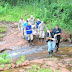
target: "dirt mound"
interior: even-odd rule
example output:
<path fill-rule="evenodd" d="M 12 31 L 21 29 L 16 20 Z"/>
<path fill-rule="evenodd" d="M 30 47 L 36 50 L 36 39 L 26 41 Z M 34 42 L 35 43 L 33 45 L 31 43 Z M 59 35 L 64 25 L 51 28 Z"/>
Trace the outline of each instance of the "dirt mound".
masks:
<path fill-rule="evenodd" d="M 26 40 L 21 37 L 21 34 L 16 25 L 18 24 L 16 24 L 10 23 L 12 24 L 8 23 L 7 26 L 7 31 L 5 36 L 3 40 L 4 43 L 0 45 L 0 49 L 8 48 L 18 46 L 23 46 L 28 44 Z"/>

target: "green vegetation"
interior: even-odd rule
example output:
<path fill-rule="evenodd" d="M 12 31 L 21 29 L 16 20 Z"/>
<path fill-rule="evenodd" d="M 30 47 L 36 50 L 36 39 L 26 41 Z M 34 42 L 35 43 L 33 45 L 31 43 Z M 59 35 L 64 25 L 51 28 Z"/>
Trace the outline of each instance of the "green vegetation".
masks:
<path fill-rule="evenodd" d="M 5 52 L 2 56 L 2 54 L 0 54 L 0 64 L 7 64 L 11 63 L 9 58 L 7 56 L 9 55 Z M 3 65 L 2 66 L 3 68 Z"/>
<path fill-rule="evenodd" d="M 5 25 L 0 25 L 0 33 L 3 33 L 7 32 L 6 31 L 7 26 Z M 0 34 L 0 37 L 4 37 L 2 36 L 4 35 Z"/>
<path fill-rule="evenodd" d="M 21 63 L 24 61 L 25 61 L 25 56 L 22 55 L 19 61 L 16 62 L 16 64 Z"/>
<path fill-rule="evenodd" d="M 16 64 L 22 63 L 22 61 L 17 61 Z"/>
<path fill-rule="evenodd" d="M 5 65 L 3 64 L 2 63 L 1 68 L 4 68 Z"/>
<path fill-rule="evenodd" d="M 6 28 L 8 26 L 4 25 L 0 25 L 0 28 Z"/>
<path fill-rule="evenodd" d="M 12 67 L 10 66 L 12 65 L 8 64 L 8 68 Z"/>
<path fill-rule="evenodd" d="M 4 35 L 0 34 L 0 38 L 3 38 L 3 36 Z"/>
<path fill-rule="evenodd" d="M 37 65 L 33 65 L 35 66 L 31 69 L 25 72 L 51 72 L 53 71 L 49 68 L 45 69 L 47 68 L 40 68 L 39 70 Z"/>
<path fill-rule="evenodd" d="M 25 56 L 22 55 L 21 57 L 21 61 L 25 61 Z"/>
<path fill-rule="evenodd" d="M 5 33 L 6 31 L 6 29 L 2 28 L 0 28 L 0 33 Z"/>
<path fill-rule="evenodd" d="M 42 20 L 46 23 L 48 28 L 50 28 L 51 26 L 51 28 L 55 27 L 56 23 L 57 24 L 63 29 L 67 31 L 71 31 L 72 29 L 72 0 L 10 0 L 12 1 L 8 0 L 1 0 L 0 5 L 0 21 L 3 21 L 1 20 L 6 21 L 14 21 L 18 22 L 21 16 L 23 16 L 25 20 L 30 17 L 31 13 L 37 20 L 37 18 L 41 18 L 39 19 Z"/>

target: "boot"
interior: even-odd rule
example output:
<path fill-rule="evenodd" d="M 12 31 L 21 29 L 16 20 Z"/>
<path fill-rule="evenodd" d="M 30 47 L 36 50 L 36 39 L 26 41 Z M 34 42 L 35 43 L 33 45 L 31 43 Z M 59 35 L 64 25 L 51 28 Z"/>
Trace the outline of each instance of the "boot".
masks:
<path fill-rule="evenodd" d="M 30 47 L 30 40 L 28 40 L 29 45 Z"/>
<path fill-rule="evenodd" d="M 42 42 L 44 42 L 44 38 L 42 38 Z"/>
<path fill-rule="evenodd" d="M 53 50 L 51 50 L 52 55 L 54 55 Z"/>
<path fill-rule="evenodd" d="M 52 56 L 50 52 L 49 51 L 49 56 Z"/>
<path fill-rule="evenodd" d="M 41 42 L 41 38 L 39 38 L 39 42 Z"/>
<path fill-rule="evenodd" d="M 31 40 L 31 44 L 34 46 L 33 40 Z"/>
<path fill-rule="evenodd" d="M 55 52 L 56 54 L 58 51 L 58 47 Z"/>

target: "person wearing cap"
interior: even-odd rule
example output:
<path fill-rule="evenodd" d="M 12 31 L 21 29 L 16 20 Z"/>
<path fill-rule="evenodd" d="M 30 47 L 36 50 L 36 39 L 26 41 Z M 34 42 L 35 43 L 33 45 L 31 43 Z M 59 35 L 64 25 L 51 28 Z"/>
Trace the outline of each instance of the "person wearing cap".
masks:
<path fill-rule="evenodd" d="M 34 32 L 35 26 L 35 18 L 31 15 L 31 16 L 29 20 L 30 23 L 32 27 L 32 31 Z"/>
<path fill-rule="evenodd" d="M 46 31 L 47 30 L 46 26 L 42 20 L 41 23 L 40 23 L 38 28 L 39 36 L 39 40 L 41 43 L 41 39 L 43 43 L 44 42 L 44 38 L 45 34 L 44 30 L 46 27 Z"/>
<path fill-rule="evenodd" d="M 28 42 L 30 46 L 30 41 L 31 39 L 31 44 L 34 45 L 33 43 L 33 39 L 32 28 L 30 22 L 29 22 L 27 26 L 25 28 L 28 38 Z"/>
<path fill-rule="evenodd" d="M 47 36 L 46 37 L 48 44 L 48 48 L 49 56 L 53 55 L 55 53 L 53 53 L 55 46 L 55 41 L 54 36 L 53 29 L 50 29 L 48 33 L 47 31 Z"/>
<path fill-rule="evenodd" d="M 25 21 L 22 16 L 21 19 L 19 21 L 18 28 L 21 32 L 22 37 L 24 38 L 24 36 L 23 33 L 24 35 L 23 29 L 23 25 Z"/>
<path fill-rule="evenodd" d="M 53 31 L 57 36 L 56 46 L 56 50 L 55 53 L 58 52 L 59 44 L 60 42 L 61 30 L 57 24 L 56 26 L 53 30 Z"/>
<path fill-rule="evenodd" d="M 23 28 L 25 39 L 28 40 L 27 34 L 26 33 L 25 28 L 28 24 L 28 20 L 26 20 L 23 25 Z"/>
<path fill-rule="evenodd" d="M 29 20 L 30 24 L 33 25 L 35 24 L 35 19 L 31 14 L 31 16 Z"/>
<path fill-rule="evenodd" d="M 39 24 L 41 23 L 40 19 L 37 19 L 35 26 L 36 25 L 35 27 L 37 30 L 38 31 Z"/>

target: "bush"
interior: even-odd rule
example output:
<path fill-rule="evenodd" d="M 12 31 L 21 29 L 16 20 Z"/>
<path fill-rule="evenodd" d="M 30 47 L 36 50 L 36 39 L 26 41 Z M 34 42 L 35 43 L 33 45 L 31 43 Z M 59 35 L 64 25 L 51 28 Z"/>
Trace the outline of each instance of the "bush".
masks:
<path fill-rule="evenodd" d="M 3 36 L 4 35 L 0 34 L 0 38 L 3 38 Z"/>
<path fill-rule="evenodd" d="M 11 63 L 9 58 L 7 56 L 9 55 L 5 52 L 2 56 L 2 54 L 0 54 L 0 64 L 6 64 L 9 63 L 7 64 Z"/>
<path fill-rule="evenodd" d="M 31 14 L 35 16 L 33 17 L 37 18 L 35 19 L 40 18 L 40 20 L 42 20 L 47 23 L 48 28 L 55 27 L 56 24 L 58 24 L 62 29 L 70 31 L 72 30 L 72 1 L 70 0 L 14 0 L 8 1 L 10 0 L 4 0 L 4 3 L 3 0 L 0 6 L 0 21 L 4 20 L 7 21 L 14 21 L 18 22 L 21 16 L 23 16 L 25 20 L 30 17 Z"/>

